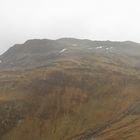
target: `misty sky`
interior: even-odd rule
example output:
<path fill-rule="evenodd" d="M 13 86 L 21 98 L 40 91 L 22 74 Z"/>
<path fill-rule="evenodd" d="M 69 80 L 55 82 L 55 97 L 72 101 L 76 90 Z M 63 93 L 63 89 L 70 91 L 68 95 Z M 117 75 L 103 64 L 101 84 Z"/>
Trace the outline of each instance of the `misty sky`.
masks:
<path fill-rule="evenodd" d="M 63 37 L 68 37 L 83 38 L 95 40 L 130 40 L 140 42 L 140 0 L 0 0 L 0 53 L 2 53 L 7 49 L 16 43 L 22 43 L 28 39 L 41 38 L 46 38 L 55 39 Z"/>

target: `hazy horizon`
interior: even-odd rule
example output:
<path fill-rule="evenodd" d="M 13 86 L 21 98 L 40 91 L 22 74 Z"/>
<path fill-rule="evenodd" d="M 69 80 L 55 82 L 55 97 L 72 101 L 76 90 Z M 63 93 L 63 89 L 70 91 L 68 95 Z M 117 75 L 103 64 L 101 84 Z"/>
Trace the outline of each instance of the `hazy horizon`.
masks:
<path fill-rule="evenodd" d="M 123 41 L 128 41 L 140 42 L 140 37 L 139 39 L 140 33 L 139 28 L 140 22 L 139 17 L 140 11 L 139 6 L 140 2 L 137 0 L 92 0 L 50 0 L 23 0 L 25 1 L 17 0 L 0 0 L 0 18 L 1 16 L 0 28 L 1 32 L 0 33 L 1 40 L 0 41 L 0 54 L 6 51 L 7 49 L 15 44 L 19 44 L 23 43 L 27 40 L 32 39 L 56 39 L 66 37 L 95 40 L 100 40 Z"/>

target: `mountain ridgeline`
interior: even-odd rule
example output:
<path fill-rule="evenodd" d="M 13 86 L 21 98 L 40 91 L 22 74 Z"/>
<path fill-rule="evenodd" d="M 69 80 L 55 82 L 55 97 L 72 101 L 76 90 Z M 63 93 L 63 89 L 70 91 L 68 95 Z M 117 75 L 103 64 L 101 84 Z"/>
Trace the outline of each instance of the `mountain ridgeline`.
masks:
<path fill-rule="evenodd" d="M 63 38 L 62 39 L 52 40 L 45 39 L 39 40 L 40 39 L 29 40 L 22 44 L 16 44 L 3 54 L 0 57 L 0 140 L 81 140 L 140 140 L 140 56 L 140 44 L 129 41 L 120 42 L 106 41 L 94 41 L 85 39 Z"/>
<path fill-rule="evenodd" d="M 79 58 L 92 53 L 102 54 L 107 56 L 114 55 L 120 55 L 132 57 L 138 57 L 139 59 L 140 53 L 140 44 L 133 42 L 128 41 L 122 42 L 101 41 L 82 40 L 78 39 L 68 38 L 61 38 L 63 39 L 54 40 L 50 40 L 46 39 L 40 40 L 39 39 L 31 40 L 26 41 L 24 44 L 19 44 L 15 45 L 2 55 L 0 57 L 1 62 L 0 64 L 0 68 L 14 68 L 12 69 L 21 68 L 30 68 L 40 66 L 48 65 L 57 60 L 61 59 L 65 56 L 66 58 L 70 58 L 73 56 Z M 63 48 L 65 52 L 63 55 Z"/>

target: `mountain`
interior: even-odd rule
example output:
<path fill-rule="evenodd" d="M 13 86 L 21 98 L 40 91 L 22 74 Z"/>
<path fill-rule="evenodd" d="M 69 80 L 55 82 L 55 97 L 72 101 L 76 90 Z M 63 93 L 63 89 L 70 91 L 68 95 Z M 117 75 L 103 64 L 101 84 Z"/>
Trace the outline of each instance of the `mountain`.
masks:
<path fill-rule="evenodd" d="M 22 69 L 31 68 L 39 66 L 49 65 L 53 63 L 54 61 L 65 58 L 64 57 L 64 56 L 69 59 L 72 57 L 77 57 L 75 58 L 86 56 L 84 55 L 89 55 L 89 53 L 93 53 L 102 54 L 110 57 L 112 55 L 123 55 L 131 57 L 138 57 L 139 59 L 140 53 L 140 44 L 133 42 L 128 41 L 124 42 L 119 42 L 103 41 L 99 41 L 83 40 L 71 38 L 61 38 L 63 39 L 54 40 L 50 40 L 46 39 L 40 40 L 39 39 L 31 40 L 26 41 L 24 44 L 15 45 L 2 55 L 0 57 L 1 62 L 0 65 L 1 70 L 2 68 L 7 69 L 7 68 L 11 69 L 22 68 Z M 136 58 L 135 60 L 138 64 L 139 62 L 136 61 Z M 63 51 L 65 51 L 64 53 L 63 55 Z"/>
<path fill-rule="evenodd" d="M 120 42 L 83 40 L 71 38 L 63 38 L 56 40 L 50 40 L 46 39 L 40 40 L 36 39 L 27 41 L 24 44 L 16 45 L 0 56 L 1 63 L 0 64 L 0 140 L 81 140 L 140 140 L 140 64 L 139 60 L 140 54 L 140 44 L 130 41 Z"/>

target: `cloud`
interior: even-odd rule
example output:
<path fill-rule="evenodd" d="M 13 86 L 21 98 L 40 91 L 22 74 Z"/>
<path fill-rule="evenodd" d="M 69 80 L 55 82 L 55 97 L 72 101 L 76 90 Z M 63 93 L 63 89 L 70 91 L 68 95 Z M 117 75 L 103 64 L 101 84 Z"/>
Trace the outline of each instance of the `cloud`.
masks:
<path fill-rule="evenodd" d="M 4 52 L 6 49 L 16 43 L 23 43 L 25 40 L 33 38 L 52 38 L 69 37 L 83 38 L 105 40 L 131 40 L 140 42 L 139 35 L 140 37 L 140 31 L 139 27 L 140 23 L 139 17 L 140 11 L 139 7 L 140 3 L 139 0 L 23 0 L 0 0 L 0 15 L 1 19 L 0 26 L 0 53 Z"/>

